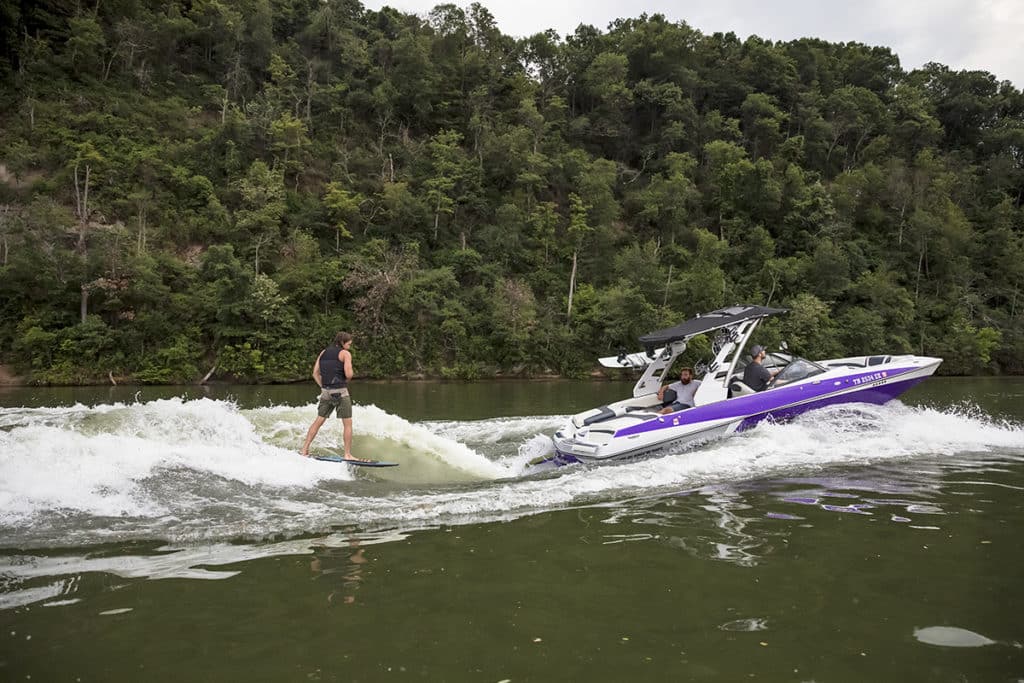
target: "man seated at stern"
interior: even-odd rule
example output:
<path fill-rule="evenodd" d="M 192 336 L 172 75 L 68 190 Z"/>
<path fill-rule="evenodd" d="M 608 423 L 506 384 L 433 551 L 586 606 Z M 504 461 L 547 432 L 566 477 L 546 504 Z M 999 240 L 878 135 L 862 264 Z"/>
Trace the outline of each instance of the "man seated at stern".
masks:
<path fill-rule="evenodd" d="M 661 387 L 657 395 L 663 407 L 659 414 L 666 414 L 692 407 L 694 403 L 694 396 L 701 383 L 700 380 L 694 380 L 693 371 L 691 367 L 683 367 L 680 371 L 679 381 Z"/>

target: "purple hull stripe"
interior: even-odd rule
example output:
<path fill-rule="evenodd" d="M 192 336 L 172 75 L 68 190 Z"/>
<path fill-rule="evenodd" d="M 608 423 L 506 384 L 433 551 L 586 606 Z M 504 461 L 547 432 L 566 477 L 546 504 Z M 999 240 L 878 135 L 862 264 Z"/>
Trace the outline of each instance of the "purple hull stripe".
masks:
<path fill-rule="evenodd" d="M 814 408 L 832 404 L 858 402 L 883 403 L 894 398 L 926 377 L 878 386 L 876 382 L 890 380 L 904 373 L 920 370 L 920 367 L 905 367 L 891 370 L 867 372 L 841 378 L 824 379 L 819 382 L 788 386 L 692 408 L 618 430 L 615 434 L 615 438 L 651 432 L 696 423 L 747 417 L 743 425 L 752 420 L 752 424 L 770 415 L 778 417 L 791 416 Z M 834 392 L 857 388 L 861 389 L 836 396 L 828 396 Z"/>
<path fill-rule="evenodd" d="M 837 396 L 826 397 L 819 400 L 796 406 L 774 410 L 747 418 L 738 426 L 737 431 L 741 431 L 754 426 L 761 421 L 768 418 L 779 420 L 783 420 L 791 418 L 808 411 L 828 406 L 849 403 L 868 403 L 880 405 L 889 402 L 927 378 L 921 377 L 913 379 Z"/>

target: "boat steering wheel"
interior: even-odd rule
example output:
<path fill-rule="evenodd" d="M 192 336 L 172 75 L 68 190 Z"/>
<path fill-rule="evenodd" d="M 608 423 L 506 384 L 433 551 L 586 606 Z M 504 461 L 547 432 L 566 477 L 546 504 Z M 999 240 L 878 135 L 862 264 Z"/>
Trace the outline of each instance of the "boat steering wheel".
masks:
<path fill-rule="evenodd" d="M 773 366 L 776 371 L 775 373 L 766 384 L 766 389 L 769 389 L 784 385 L 788 382 L 777 383 L 778 378 L 789 364 L 792 363 L 792 358 L 777 366 Z"/>

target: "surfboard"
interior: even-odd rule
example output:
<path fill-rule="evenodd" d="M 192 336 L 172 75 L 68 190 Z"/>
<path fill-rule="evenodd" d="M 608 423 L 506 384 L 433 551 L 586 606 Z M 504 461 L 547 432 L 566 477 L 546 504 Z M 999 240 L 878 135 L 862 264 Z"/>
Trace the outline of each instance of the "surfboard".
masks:
<path fill-rule="evenodd" d="M 599 362 L 603 367 L 610 368 L 640 368 L 648 366 L 652 361 L 663 353 L 664 348 L 659 348 L 654 351 L 654 356 L 650 357 L 644 352 L 639 352 L 599 358 Z"/>
<path fill-rule="evenodd" d="M 367 467 L 392 467 L 400 465 L 396 462 L 372 460 L 347 460 L 341 456 L 333 455 L 318 455 L 312 457 L 317 460 L 331 462 L 343 463 L 351 465 Z"/>

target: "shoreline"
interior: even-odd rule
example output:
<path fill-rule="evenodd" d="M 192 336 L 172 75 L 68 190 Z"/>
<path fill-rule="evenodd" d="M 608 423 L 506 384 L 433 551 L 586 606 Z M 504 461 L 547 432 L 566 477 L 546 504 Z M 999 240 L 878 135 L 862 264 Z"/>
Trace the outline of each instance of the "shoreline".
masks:
<path fill-rule="evenodd" d="M 211 387 L 222 386 L 283 386 L 311 381 L 309 377 L 283 381 L 241 381 L 218 379 L 205 382 L 160 384 L 139 382 L 129 377 L 115 377 L 116 382 L 98 380 L 91 382 L 69 383 L 40 383 L 15 373 L 10 365 L 0 365 L 0 388 L 83 387 L 144 387 L 177 386 Z M 568 376 L 551 373 L 525 374 L 497 374 L 477 377 L 469 379 L 445 377 L 441 375 L 425 375 L 421 373 L 387 378 L 355 378 L 362 383 L 373 383 L 378 384 L 420 382 L 453 382 L 500 381 L 523 380 L 528 381 L 583 380 L 617 381 L 625 378 L 629 370 L 615 371 L 621 374 L 617 376 L 600 369 L 595 369 L 581 376 Z"/>
<path fill-rule="evenodd" d="M 402 376 L 383 378 L 356 378 L 360 383 L 373 384 L 406 383 L 468 383 L 486 381 L 559 381 L 582 380 L 610 382 L 632 380 L 638 377 L 628 369 L 618 370 L 595 368 L 589 372 L 575 377 L 551 373 L 525 374 L 498 374 L 468 378 L 456 378 L 418 373 Z M 15 388 L 99 387 L 165 387 L 169 386 L 194 387 L 267 386 L 283 386 L 308 382 L 310 377 L 284 381 L 248 381 L 219 379 L 204 382 L 159 384 L 138 382 L 131 378 L 116 377 L 114 383 L 98 379 L 92 382 L 60 384 L 54 383 L 37 383 L 15 373 L 10 365 L 0 365 L 0 390 Z M 936 374 L 935 377 L 952 378 L 1005 377 L 1009 378 L 1024 376 L 1011 374 L 965 375 L 950 375 Z"/>
<path fill-rule="evenodd" d="M 15 374 L 11 366 L 0 364 L 0 387 L 11 386 L 30 386 L 23 378 Z"/>

